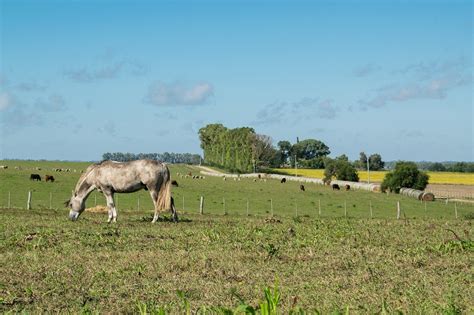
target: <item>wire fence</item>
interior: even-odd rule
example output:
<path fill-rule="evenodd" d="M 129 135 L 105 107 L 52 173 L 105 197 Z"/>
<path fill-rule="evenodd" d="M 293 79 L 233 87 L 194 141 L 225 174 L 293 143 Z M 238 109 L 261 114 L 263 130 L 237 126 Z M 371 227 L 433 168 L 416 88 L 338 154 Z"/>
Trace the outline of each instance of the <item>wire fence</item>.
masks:
<path fill-rule="evenodd" d="M 180 213 L 201 213 L 201 198 L 203 214 L 212 214 L 250 216 L 286 216 L 293 217 L 302 216 L 326 218 L 344 217 L 351 218 L 420 218 L 427 217 L 453 219 L 474 215 L 474 203 L 468 204 L 448 200 L 431 202 L 413 200 L 405 198 L 401 201 L 393 199 L 389 201 L 378 198 L 355 199 L 347 198 L 332 198 L 325 196 L 301 199 L 297 198 L 290 200 L 273 196 L 267 197 L 263 196 L 246 198 L 232 196 L 206 195 L 195 193 L 186 193 L 182 191 L 174 194 L 175 205 Z M 0 193 L 0 207 L 7 209 L 62 209 L 68 211 L 64 203 L 71 196 L 61 192 L 39 192 L 24 190 L 14 190 Z M 154 206 L 150 196 L 147 192 L 142 191 L 131 194 L 115 194 L 115 206 L 119 210 L 149 211 L 153 213 Z M 98 206 L 106 206 L 106 200 L 102 194 L 96 191 L 87 198 L 86 209 Z"/>

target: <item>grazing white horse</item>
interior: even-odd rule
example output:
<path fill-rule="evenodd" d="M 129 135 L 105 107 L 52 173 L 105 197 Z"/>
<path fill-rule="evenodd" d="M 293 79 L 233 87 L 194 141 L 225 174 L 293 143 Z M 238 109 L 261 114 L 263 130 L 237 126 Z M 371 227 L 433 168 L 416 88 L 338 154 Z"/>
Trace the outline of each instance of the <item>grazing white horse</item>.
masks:
<path fill-rule="evenodd" d="M 154 204 L 155 211 L 152 223 L 156 222 L 161 211 L 172 210 L 172 217 L 175 223 L 178 219 L 171 192 L 171 182 L 170 173 L 166 164 L 152 160 L 135 160 L 137 161 L 125 162 L 105 161 L 89 166 L 81 176 L 70 199 L 64 204 L 70 208 L 69 218 L 73 221 L 77 220 L 80 215 L 85 209 L 85 202 L 90 193 L 96 189 L 104 194 L 107 202 L 108 210 L 108 222 L 116 222 L 117 218 L 117 212 L 114 201 L 114 193 L 129 193 L 144 189 L 149 191 Z"/>

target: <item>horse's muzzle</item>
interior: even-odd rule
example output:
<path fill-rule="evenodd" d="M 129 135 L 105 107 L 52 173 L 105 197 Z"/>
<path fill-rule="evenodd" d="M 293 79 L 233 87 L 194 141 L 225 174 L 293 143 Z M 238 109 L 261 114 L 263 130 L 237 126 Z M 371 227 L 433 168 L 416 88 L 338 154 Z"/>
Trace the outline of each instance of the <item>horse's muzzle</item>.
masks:
<path fill-rule="evenodd" d="M 81 213 L 77 212 L 71 210 L 69 214 L 69 219 L 72 221 L 76 221 L 78 218 L 80 214 Z"/>

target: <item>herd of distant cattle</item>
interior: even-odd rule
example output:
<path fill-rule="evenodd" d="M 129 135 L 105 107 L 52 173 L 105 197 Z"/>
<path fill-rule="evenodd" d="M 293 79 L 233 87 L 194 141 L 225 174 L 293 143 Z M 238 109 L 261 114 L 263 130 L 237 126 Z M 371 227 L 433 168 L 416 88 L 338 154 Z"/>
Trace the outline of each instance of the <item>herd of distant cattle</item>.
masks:
<path fill-rule="evenodd" d="M 38 174 L 31 174 L 30 176 L 30 180 L 32 180 L 41 181 L 42 179 L 40 175 Z M 45 180 L 46 182 L 51 181 L 49 182 L 54 182 L 55 180 L 54 176 L 50 175 L 45 175 Z"/>
<path fill-rule="evenodd" d="M 178 172 L 177 175 L 181 178 L 204 179 L 206 177 L 198 175 L 194 175 L 190 172 L 186 174 L 182 174 Z M 77 172 L 76 168 L 72 170 L 68 168 L 69 169 L 56 168 L 52 168 L 53 171 L 58 172 Z M 35 173 L 30 175 L 30 180 L 35 181 L 43 181 L 40 175 Z M 54 175 L 45 175 L 45 182 L 54 182 L 55 180 Z M 337 184 L 331 184 L 332 190 L 339 190 L 342 188 Z M 176 180 L 172 180 L 172 185 L 178 188 L 178 183 Z M 350 190 L 350 185 L 346 184 L 343 188 L 347 191 Z M 0 165 L 0 169 L 6 169 L 9 167 L 5 165 Z M 283 185 L 287 180 L 283 177 L 280 181 Z M 300 184 L 300 190 L 305 191 L 304 185 Z M 35 170 L 40 170 L 42 169 L 36 166 Z M 240 181 L 240 177 L 236 178 L 233 179 Z M 224 181 L 227 179 L 224 175 L 223 179 Z M 19 167 L 15 167 L 15 169 L 22 169 Z M 257 176 L 261 179 L 260 175 Z M 81 170 L 80 173 L 84 173 Z M 253 180 L 256 181 L 256 179 Z"/>
<path fill-rule="evenodd" d="M 337 184 L 332 184 L 332 190 L 340 190 L 340 186 Z M 350 185 L 346 184 L 344 187 L 346 191 L 350 190 Z M 301 191 L 305 191 L 305 189 L 304 185 L 300 184 L 300 189 Z M 286 178 L 282 178 L 280 182 L 283 184 L 284 183 L 286 183 Z"/>
<path fill-rule="evenodd" d="M 78 172 L 83 173 L 83 171 L 81 170 L 72 169 L 68 168 L 52 168 L 51 170 L 55 172 L 74 172 L 74 173 Z M 33 181 L 42 181 L 42 179 L 41 175 L 36 173 L 31 173 L 29 179 Z M 54 182 L 55 180 L 54 176 L 52 175 L 48 175 L 46 174 L 43 179 L 47 182 Z M 8 165 L 0 165 L 0 169 L 8 169 Z M 19 166 L 15 166 L 14 169 L 17 170 L 21 170 L 23 169 Z M 43 170 L 39 167 L 36 167 L 33 169 L 38 171 Z"/>

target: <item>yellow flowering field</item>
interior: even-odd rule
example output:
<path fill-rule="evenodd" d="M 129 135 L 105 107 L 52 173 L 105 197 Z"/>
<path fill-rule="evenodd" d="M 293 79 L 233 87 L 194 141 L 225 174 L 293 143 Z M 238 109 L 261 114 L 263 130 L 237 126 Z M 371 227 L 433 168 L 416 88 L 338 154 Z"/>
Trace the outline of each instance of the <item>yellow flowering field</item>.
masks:
<path fill-rule="evenodd" d="M 430 177 L 428 182 L 431 184 L 453 184 L 474 185 L 474 174 L 470 173 L 442 172 L 427 172 Z M 297 173 L 298 176 L 310 177 L 315 178 L 324 178 L 324 170 L 320 169 L 298 169 L 298 170 L 286 168 L 276 169 L 275 170 L 287 174 L 294 175 Z M 370 171 L 370 182 L 382 182 L 387 171 Z M 368 179 L 368 171 L 358 171 L 359 178 L 361 182 L 366 182 Z"/>

